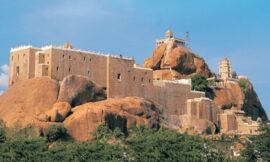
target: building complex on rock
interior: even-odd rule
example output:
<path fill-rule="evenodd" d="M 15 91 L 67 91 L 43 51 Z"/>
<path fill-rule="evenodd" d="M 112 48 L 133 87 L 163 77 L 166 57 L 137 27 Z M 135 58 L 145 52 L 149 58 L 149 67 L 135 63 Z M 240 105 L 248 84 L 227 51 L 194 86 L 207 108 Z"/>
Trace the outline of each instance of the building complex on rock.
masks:
<path fill-rule="evenodd" d="M 154 79 L 153 74 L 153 70 L 149 68 L 145 68 L 135 64 L 135 60 L 121 55 L 111 55 L 76 49 L 73 48 L 71 44 L 67 43 L 63 46 L 48 46 L 37 48 L 30 46 L 23 46 L 11 49 L 10 58 L 10 76 L 9 85 L 11 86 L 20 81 L 37 77 L 49 77 L 60 82 L 65 77 L 69 75 L 81 75 L 87 77 L 105 88 L 108 98 L 120 98 L 128 96 L 136 96 L 145 98 L 154 102 L 158 107 L 162 108 L 164 115 L 169 119 L 173 116 L 189 115 L 193 118 L 209 121 L 216 125 L 218 124 L 218 117 L 216 108 L 212 100 L 207 99 L 204 92 L 192 91 L 190 81 L 185 79 L 181 80 L 164 80 Z M 185 46 L 185 40 L 174 38 L 172 31 L 166 31 L 166 38 L 157 41 L 155 45 L 159 46 L 163 44 L 167 44 L 167 51 L 173 46 Z M 222 79 L 231 78 L 232 76 L 232 70 L 228 58 L 220 62 L 220 75 Z M 231 120 L 227 114 L 226 119 L 222 116 L 222 125 L 227 130 L 232 125 L 228 124 Z M 227 119 L 229 121 L 224 124 Z"/>

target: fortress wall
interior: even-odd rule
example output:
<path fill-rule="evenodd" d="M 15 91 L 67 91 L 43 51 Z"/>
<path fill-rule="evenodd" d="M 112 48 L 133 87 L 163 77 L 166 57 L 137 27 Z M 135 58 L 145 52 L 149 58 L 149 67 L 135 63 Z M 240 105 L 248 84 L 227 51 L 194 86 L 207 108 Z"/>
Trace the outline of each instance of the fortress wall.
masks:
<path fill-rule="evenodd" d="M 186 106 L 186 101 L 193 95 L 189 95 L 191 92 L 191 86 L 187 84 L 181 84 L 168 81 L 156 80 L 154 80 L 154 92 L 153 101 L 159 105 L 163 106 L 164 114 L 169 115 L 180 115 L 185 114 L 187 113 Z"/>
<path fill-rule="evenodd" d="M 204 92 L 196 91 L 190 91 L 190 93 L 188 93 L 188 97 L 189 99 L 198 98 L 205 97 L 205 93 Z"/>
<path fill-rule="evenodd" d="M 28 75 L 28 79 L 34 78 L 35 76 L 35 55 L 37 51 L 41 51 L 39 49 L 31 48 L 29 50 L 29 68 Z"/>
<path fill-rule="evenodd" d="M 123 59 L 114 57 L 108 57 L 107 68 L 108 68 L 107 81 L 108 81 L 107 85 L 107 93 L 109 98 L 117 98 L 129 96 L 134 96 L 145 97 L 149 99 L 150 99 L 153 91 L 153 82 L 152 78 L 153 74 L 153 71 L 148 69 L 138 68 L 134 67 L 134 60 Z"/>
<path fill-rule="evenodd" d="M 130 81 L 131 89 L 131 93 L 130 95 L 134 96 L 138 96 L 143 97 L 150 100 L 153 98 L 154 93 L 153 88 L 154 90 L 153 83 L 153 71 L 148 69 L 143 69 L 134 67 L 132 70 L 132 74 L 130 76 L 131 80 Z"/>
<path fill-rule="evenodd" d="M 237 125 L 236 116 L 234 114 L 222 113 L 224 114 L 219 114 L 219 120 L 220 118 L 219 124 L 222 132 L 235 131 L 237 130 Z"/>
<path fill-rule="evenodd" d="M 49 52 L 48 50 L 50 58 L 48 59 L 50 64 L 49 65 L 49 74 L 52 78 L 57 80 L 61 80 L 68 75 L 73 74 L 81 75 L 89 77 L 90 79 L 99 84 L 105 87 L 106 87 L 107 61 L 107 57 L 105 56 L 85 53 L 78 51 L 77 51 L 58 49 L 53 48 Z"/>
<path fill-rule="evenodd" d="M 35 75 L 35 52 L 39 50 L 30 47 L 28 48 L 22 49 L 20 50 L 12 51 L 10 55 L 10 78 L 9 85 L 11 85 L 18 81 L 33 78 Z"/>
<path fill-rule="evenodd" d="M 187 114 L 191 116 L 193 116 L 199 119 L 206 119 L 215 123 L 216 123 L 217 119 L 216 118 L 216 109 L 214 104 L 212 100 L 210 100 L 207 98 L 196 98 L 194 99 L 189 99 L 187 102 Z"/>

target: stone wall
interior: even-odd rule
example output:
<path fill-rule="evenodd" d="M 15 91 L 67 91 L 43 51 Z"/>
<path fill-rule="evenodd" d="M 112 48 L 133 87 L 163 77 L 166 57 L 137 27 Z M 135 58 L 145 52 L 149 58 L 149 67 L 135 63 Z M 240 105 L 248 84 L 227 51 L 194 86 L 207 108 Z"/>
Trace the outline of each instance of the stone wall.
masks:
<path fill-rule="evenodd" d="M 223 114 L 219 114 L 219 125 L 221 129 L 221 132 L 224 133 L 228 132 L 237 131 L 237 121 L 236 116 L 232 113 L 221 113 Z"/>
<path fill-rule="evenodd" d="M 188 99 L 187 102 L 187 114 L 196 118 L 201 119 L 206 119 L 214 123 L 217 123 L 217 119 L 216 117 L 217 115 L 216 108 L 213 101 L 207 98 L 202 97 L 200 98 Z"/>
<path fill-rule="evenodd" d="M 205 94 L 200 92 L 191 91 L 191 85 L 189 84 L 185 84 L 179 83 L 176 81 L 168 81 L 154 80 L 154 92 L 153 101 L 162 106 L 164 111 L 165 116 L 176 115 L 182 115 L 187 113 L 186 110 L 186 103 L 187 99 L 197 98 L 201 97 L 205 97 Z"/>
<path fill-rule="evenodd" d="M 12 85 L 17 82 L 23 80 L 30 79 L 35 77 L 35 54 L 39 49 L 34 48 L 30 47 L 21 47 L 21 49 L 19 50 L 11 50 L 10 57 L 10 76 L 9 85 Z"/>

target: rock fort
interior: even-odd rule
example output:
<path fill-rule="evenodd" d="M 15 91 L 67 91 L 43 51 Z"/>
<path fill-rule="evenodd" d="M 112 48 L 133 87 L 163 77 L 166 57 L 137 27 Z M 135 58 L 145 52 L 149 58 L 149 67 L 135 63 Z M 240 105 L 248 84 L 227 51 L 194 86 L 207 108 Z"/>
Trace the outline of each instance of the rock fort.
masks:
<path fill-rule="evenodd" d="M 61 86 L 60 92 L 73 95 L 76 85 L 69 85 L 69 83 L 82 83 L 80 80 L 75 82 L 73 76 L 80 76 L 88 79 L 101 86 L 106 93 L 107 99 L 120 99 L 125 97 L 134 96 L 144 98 L 152 102 L 162 110 L 167 126 L 181 130 L 189 129 L 190 127 L 194 128 L 197 133 L 212 133 L 216 132 L 216 128 L 220 127 L 222 132 L 228 132 L 232 131 L 236 133 L 247 134 L 253 134 L 259 125 L 249 118 L 245 118 L 241 113 L 241 107 L 237 110 L 221 110 L 221 105 L 218 101 L 207 98 L 205 92 L 193 91 L 191 83 L 190 76 L 196 73 L 203 74 L 208 77 L 214 76 L 203 59 L 186 48 L 184 39 L 175 38 L 170 30 L 166 32 L 166 38 L 157 40 L 155 49 L 152 57 L 146 59 L 144 66 L 136 65 L 134 59 L 118 55 L 111 55 L 82 50 L 74 49 L 70 43 L 60 46 L 48 46 L 37 48 L 30 46 L 23 46 L 11 49 L 10 56 L 10 78 L 9 83 L 10 87 L 33 78 L 48 77 L 53 80 L 60 82 L 65 82 Z M 216 77 L 210 78 L 214 86 L 218 85 L 224 88 L 228 81 L 234 82 L 238 81 L 232 77 L 232 69 L 228 59 L 226 59 L 220 62 L 220 77 Z M 65 89 L 66 85 L 73 86 L 70 91 Z M 69 116 L 68 119 L 72 126 L 72 121 Z M 72 106 L 77 106 L 69 102 L 68 104 Z M 65 103 L 61 103 L 60 105 L 65 105 Z M 44 120 L 48 120 L 46 116 Z"/>

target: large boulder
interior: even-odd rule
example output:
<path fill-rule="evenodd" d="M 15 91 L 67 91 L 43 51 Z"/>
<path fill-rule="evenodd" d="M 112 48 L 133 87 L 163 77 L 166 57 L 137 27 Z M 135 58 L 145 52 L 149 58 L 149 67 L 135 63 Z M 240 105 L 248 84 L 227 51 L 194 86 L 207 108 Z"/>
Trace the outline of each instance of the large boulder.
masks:
<path fill-rule="evenodd" d="M 57 102 L 53 105 L 52 109 L 51 109 L 44 113 L 38 115 L 37 117 L 40 121 L 45 122 L 60 122 L 64 121 L 64 120 L 71 112 L 71 107 L 69 103 L 65 102 Z"/>
<path fill-rule="evenodd" d="M 190 51 L 191 50 L 183 46 L 179 46 L 166 44 L 164 44 L 159 46 L 154 50 L 152 57 L 146 59 L 144 63 L 145 68 L 146 67 L 151 68 L 154 70 L 163 70 L 170 69 L 175 70 L 171 72 L 177 71 L 178 75 L 176 75 L 177 79 L 188 78 L 193 74 L 195 73 L 199 73 L 203 74 L 209 78 L 212 74 L 208 66 L 204 60 L 204 59 Z M 171 74 L 174 75 L 176 74 Z"/>
<path fill-rule="evenodd" d="M 38 124 L 39 120 L 36 119 L 36 115 L 43 113 L 51 109 L 57 100 L 59 89 L 59 85 L 57 81 L 53 80 L 48 77 L 38 77 L 40 78 L 35 78 L 19 82 L 10 87 L 0 98 L 0 118 L 5 122 L 7 127 L 12 127 L 16 123 L 20 123 L 21 127 L 31 124 Z"/>
<path fill-rule="evenodd" d="M 89 140 L 93 139 L 93 134 L 99 125 L 104 124 L 108 125 L 112 129 L 119 127 L 123 132 L 127 133 L 127 129 L 135 126 L 144 125 L 151 127 L 159 127 L 160 112 L 158 108 L 151 102 L 145 99 L 137 97 L 127 97 L 120 99 L 110 99 L 103 101 L 93 103 L 89 103 L 79 106 L 75 107 L 73 114 L 68 117 L 64 122 L 64 126 L 65 125 L 69 133 L 74 139 L 82 141 Z"/>
<path fill-rule="evenodd" d="M 89 102 L 102 100 L 107 98 L 106 97 L 106 93 L 105 88 L 98 85 L 92 81 L 87 77 L 78 75 L 70 75 L 66 77 L 65 77 L 61 83 L 59 95 L 58 100 L 58 102 L 66 102 L 70 104 L 73 107 Z"/>

